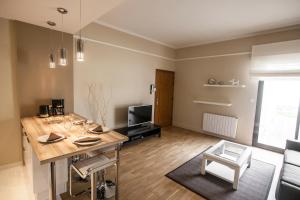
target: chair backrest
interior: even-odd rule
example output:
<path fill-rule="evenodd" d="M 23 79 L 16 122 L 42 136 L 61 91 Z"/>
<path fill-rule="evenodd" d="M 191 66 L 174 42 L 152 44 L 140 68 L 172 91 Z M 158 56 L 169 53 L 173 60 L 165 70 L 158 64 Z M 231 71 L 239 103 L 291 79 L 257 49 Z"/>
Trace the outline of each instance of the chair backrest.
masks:
<path fill-rule="evenodd" d="M 110 158 L 107 157 L 103 155 L 99 155 L 83 160 L 79 161 L 71 165 L 71 166 L 82 178 L 86 178 L 87 176 L 91 174 L 102 170 L 108 167 L 112 166 L 116 164 L 116 157 Z"/>
<path fill-rule="evenodd" d="M 114 147 L 104 147 L 106 148 L 102 148 L 94 151 L 88 152 L 86 153 L 88 157 L 93 157 L 101 154 L 108 153 L 115 151 L 117 149 Z"/>

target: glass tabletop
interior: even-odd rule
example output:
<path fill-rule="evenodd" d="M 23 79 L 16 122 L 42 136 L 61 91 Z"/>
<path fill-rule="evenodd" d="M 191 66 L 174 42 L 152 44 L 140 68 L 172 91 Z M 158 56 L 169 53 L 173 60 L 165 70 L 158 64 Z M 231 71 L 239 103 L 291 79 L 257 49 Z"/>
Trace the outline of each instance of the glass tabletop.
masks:
<path fill-rule="evenodd" d="M 226 141 L 221 141 L 221 142 L 212 147 L 208 153 L 225 159 L 233 161 L 237 161 L 240 158 L 247 148 L 246 146 L 241 145 Z"/>

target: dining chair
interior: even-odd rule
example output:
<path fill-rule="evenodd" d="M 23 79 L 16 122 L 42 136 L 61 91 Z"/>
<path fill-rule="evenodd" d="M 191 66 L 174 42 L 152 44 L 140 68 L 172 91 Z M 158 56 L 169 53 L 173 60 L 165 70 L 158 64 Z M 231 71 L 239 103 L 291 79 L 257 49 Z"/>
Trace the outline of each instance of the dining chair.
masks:
<path fill-rule="evenodd" d="M 70 186 L 70 195 L 73 196 L 77 196 L 73 194 L 72 187 L 72 170 L 74 170 L 81 178 L 86 179 L 89 175 L 91 178 L 91 198 L 92 200 L 96 200 L 97 198 L 97 183 L 98 173 L 101 172 L 109 167 L 116 165 L 117 161 L 116 157 L 109 158 L 102 153 L 96 151 L 94 152 L 89 154 L 87 159 L 81 160 L 77 162 L 70 165 L 70 176 L 69 182 Z"/>

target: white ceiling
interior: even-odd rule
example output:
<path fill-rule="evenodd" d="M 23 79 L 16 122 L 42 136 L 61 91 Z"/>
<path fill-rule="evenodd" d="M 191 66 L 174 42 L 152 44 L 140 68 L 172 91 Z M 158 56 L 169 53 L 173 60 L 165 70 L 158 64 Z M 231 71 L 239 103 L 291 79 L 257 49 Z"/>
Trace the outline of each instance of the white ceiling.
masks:
<path fill-rule="evenodd" d="M 300 24 L 300 0 L 126 0 L 99 18 L 98 22 L 102 24 L 156 41 L 163 43 L 176 48 L 225 40 L 247 36 L 259 32 L 277 28 Z"/>
<path fill-rule="evenodd" d="M 0 17 L 17 20 L 41 26 L 45 27 L 49 27 L 46 23 L 47 19 L 53 21 L 57 23 L 57 27 L 55 29 L 64 31 L 69 33 L 73 33 L 77 32 L 80 28 L 79 17 L 80 0 L 0 0 Z M 116 6 L 124 0 L 82 0 L 82 26 L 89 24 L 97 19 L 102 15 Z M 56 10 L 57 7 L 61 7 L 65 8 L 70 12 L 64 16 L 64 24 L 62 28 L 61 23 L 61 16 Z"/>

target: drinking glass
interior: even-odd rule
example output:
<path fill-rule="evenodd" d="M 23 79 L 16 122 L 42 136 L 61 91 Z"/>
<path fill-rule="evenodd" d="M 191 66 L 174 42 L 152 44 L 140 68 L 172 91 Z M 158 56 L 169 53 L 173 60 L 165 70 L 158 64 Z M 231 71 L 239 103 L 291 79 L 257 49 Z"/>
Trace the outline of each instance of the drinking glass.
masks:
<path fill-rule="evenodd" d="M 64 116 L 64 127 L 68 130 L 70 130 L 72 127 L 73 126 L 73 122 L 70 116 Z"/>

